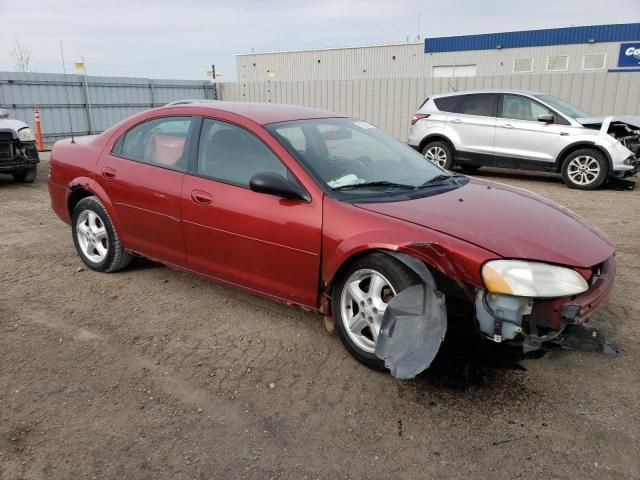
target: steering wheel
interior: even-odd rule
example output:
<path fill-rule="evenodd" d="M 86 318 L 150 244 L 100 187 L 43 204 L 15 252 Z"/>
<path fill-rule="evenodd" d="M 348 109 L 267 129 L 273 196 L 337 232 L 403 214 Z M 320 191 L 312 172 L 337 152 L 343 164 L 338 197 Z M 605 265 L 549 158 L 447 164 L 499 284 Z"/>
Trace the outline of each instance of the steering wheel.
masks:
<path fill-rule="evenodd" d="M 369 176 L 371 175 L 366 175 L 368 170 L 370 174 L 369 168 L 372 163 L 372 159 L 370 157 L 362 155 L 354 159 L 349 162 L 353 167 L 353 171 L 351 172 L 361 177 Z"/>

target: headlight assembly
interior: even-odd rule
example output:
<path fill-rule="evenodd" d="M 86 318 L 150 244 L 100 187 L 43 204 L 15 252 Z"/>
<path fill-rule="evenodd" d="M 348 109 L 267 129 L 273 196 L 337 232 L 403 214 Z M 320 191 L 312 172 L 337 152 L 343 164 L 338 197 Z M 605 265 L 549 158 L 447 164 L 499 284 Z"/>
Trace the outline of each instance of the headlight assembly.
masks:
<path fill-rule="evenodd" d="M 21 129 L 18 132 L 18 137 L 21 142 L 29 142 L 34 141 L 36 140 L 35 136 L 33 132 L 30 128 L 26 127 Z"/>
<path fill-rule="evenodd" d="M 538 262 L 515 260 L 494 260 L 486 263 L 482 269 L 482 276 L 487 290 L 491 292 L 524 297 L 542 297 L 547 298 L 569 296 L 585 292 L 589 288 L 587 283 L 581 275 L 572 269 Z"/>

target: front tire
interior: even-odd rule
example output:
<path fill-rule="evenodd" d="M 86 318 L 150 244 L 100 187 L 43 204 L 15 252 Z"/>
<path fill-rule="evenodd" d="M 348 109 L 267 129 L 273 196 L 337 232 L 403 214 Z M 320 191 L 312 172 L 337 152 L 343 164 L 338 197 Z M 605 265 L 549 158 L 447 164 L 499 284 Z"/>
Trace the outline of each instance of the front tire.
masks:
<path fill-rule="evenodd" d="M 453 153 L 451 147 L 445 141 L 434 141 L 427 144 L 422 150 L 422 154 L 429 160 L 435 163 L 444 169 L 451 170 L 454 164 L 453 157 Z"/>
<path fill-rule="evenodd" d="M 37 168 L 38 167 L 34 166 L 19 172 L 12 174 L 14 181 L 21 183 L 32 183 L 35 181 L 37 174 Z"/>
<path fill-rule="evenodd" d="M 580 149 L 570 154 L 564 161 L 562 167 L 562 178 L 567 187 L 584 190 L 592 190 L 600 188 L 605 182 L 608 176 L 608 163 L 605 157 L 601 152 L 591 149 Z"/>
<path fill-rule="evenodd" d="M 408 268 L 393 258 L 381 252 L 374 252 L 355 261 L 334 285 L 332 297 L 332 311 L 337 334 L 348 352 L 359 362 L 372 369 L 380 371 L 386 370 L 383 360 L 375 356 L 375 347 L 383 316 L 388 303 L 395 295 L 412 285 L 419 283 L 419 278 Z"/>
<path fill-rule="evenodd" d="M 72 233 L 75 247 L 79 255 L 85 264 L 93 270 L 101 272 L 114 272 L 126 267 L 130 262 L 132 257 L 124 248 L 105 207 L 97 197 L 93 196 L 81 199 L 73 210 L 72 219 Z"/>

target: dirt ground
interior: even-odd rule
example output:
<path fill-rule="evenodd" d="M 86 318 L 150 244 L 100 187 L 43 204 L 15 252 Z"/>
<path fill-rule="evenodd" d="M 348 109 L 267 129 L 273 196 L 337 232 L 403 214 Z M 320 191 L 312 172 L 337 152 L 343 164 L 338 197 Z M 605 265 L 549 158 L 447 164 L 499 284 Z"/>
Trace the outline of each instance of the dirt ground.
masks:
<path fill-rule="evenodd" d="M 117 274 L 97 274 L 84 268 L 74 249 L 69 228 L 50 211 L 44 161 L 34 185 L 19 185 L 2 176 L 0 183 L 0 479 L 207 479 L 230 478 L 354 479 L 475 478 L 510 479 L 639 479 L 640 469 L 640 191 L 569 191 L 556 177 L 480 172 L 481 176 L 531 190 L 563 204 L 602 228 L 617 245 L 619 274 L 612 300 L 594 319 L 611 341 L 627 352 L 623 358 L 578 352 L 550 352 L 540 359 L 521 361 L 522 368 L 497 363 L 475 339 L 449 345 L 430 371 L 409 382 L 365 369 L 351 358 L 334 335 L 326 334 L 320 317 L 143 260 Z"/>

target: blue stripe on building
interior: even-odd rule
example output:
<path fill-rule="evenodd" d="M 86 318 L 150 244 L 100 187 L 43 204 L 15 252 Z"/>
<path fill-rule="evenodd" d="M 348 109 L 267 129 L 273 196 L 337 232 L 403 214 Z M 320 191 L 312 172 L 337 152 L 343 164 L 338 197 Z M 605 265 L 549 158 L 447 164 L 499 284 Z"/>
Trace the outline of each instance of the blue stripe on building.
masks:
<path fill-rule="evenodd" d="M 516 48 L 574 44 L 587 43 L 593 41 L 598 43 L 607 42 L 616 42 L 640 40 L 640 22 L 630 24 L 620 24 L 585 26 L 548 29 L 460 36 L 429 38 L 425 39 L 425 53 L 449 52 L 494 49 L 499 46 L 503 48 Z"/>

